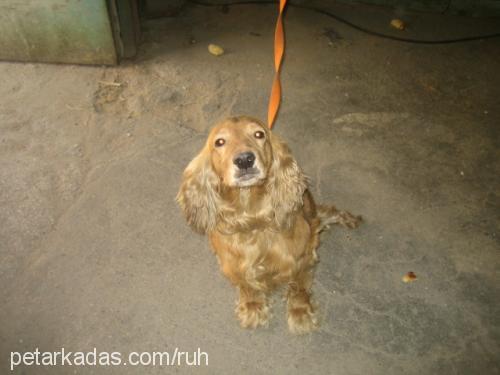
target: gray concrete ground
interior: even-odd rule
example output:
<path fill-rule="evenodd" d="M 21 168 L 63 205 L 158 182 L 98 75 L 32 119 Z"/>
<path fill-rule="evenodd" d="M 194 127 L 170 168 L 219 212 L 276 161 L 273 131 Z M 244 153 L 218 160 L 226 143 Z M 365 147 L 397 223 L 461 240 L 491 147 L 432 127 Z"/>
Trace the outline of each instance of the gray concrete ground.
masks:
<path fill-rule="evenodd" d="M 500 40 L 438 46 L 412 45 L 383 40 L 359 33 L 328 18 L 304 10 L 290 9 L 286 17 L 288 48 L 283 74 L 284 102 L 275 131 L 286 138 L 311 181 L 311 188 L 319 202 L 330 202 L 365 216 L 365 224 L 355 232 L 336 228 L 323 234 L 313 294 L 320 307 L 321 329 L 303 338 L 288 334 L 281 295 L 276 295 L 270 327 L 251 332 L 240 329 L 233 315 L 236 292 L 222 276 L 205 239 L 189 231 L 174 200 L 182 171 L 203 143 L 210 125 L 226 115 L 244 113 L 264 118 L 272 74 L 271 47 L 275 9 L 267 6 L 242 6 L 228 10 L 189 7 L 178 18 L 150 20 L 145 25 L 144 42 L 137 60 L 115 68 L 0 63 L 0 259 L 0 374 L 8 373 L 10 351 L 45 351 L 120 351 L 125 357 L 130 351 L 203 350 L 209 354 L 209 367 L 109 366 L 17 367 L 14 374 L 143 374 L 184 373 L 231 374 L 494 374 L 500 373 L 499 284 L 499 210 Z M 421 15 L 405 15 L 410 27 L 403 35 L 436 38 L 490 32 L 496 21 Z M 386 31 L 392 13 L 372 8 L 336 8 L 338 12 L 364 25 Z M 225 46 L 227 53 L 217 58 L 207 54 L 208 42 Z M 405 285 L 401 278 L 408 270 L 416 273 L 418 280 Z"/>

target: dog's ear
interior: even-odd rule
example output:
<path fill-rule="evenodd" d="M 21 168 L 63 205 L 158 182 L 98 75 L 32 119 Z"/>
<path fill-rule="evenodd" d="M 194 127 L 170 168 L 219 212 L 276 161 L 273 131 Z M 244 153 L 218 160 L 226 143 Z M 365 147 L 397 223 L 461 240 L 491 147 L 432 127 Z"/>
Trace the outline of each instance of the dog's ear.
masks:
<path fill-rule="evenodd" d="M 277 136 L 271 133 L 269 136 L 272 150 L 272 163 L 269 172 L 267 190 L 271 197 L 271 202 L 275 215 L 275 219 L 278 225 L 288 227 L 292 224 L 289 219 L 293 216 L 289 214 L 303 205 L 303 195 L 307 187 L 306 179 L 287 145 Z"/>
<path fill-rule="evenodd" d="M 215 228 L 218 214 L 218 209 L 220 202 L 220 197 L 218 191 L 220 180 L 217 174 L 214 172 L 210 158 L 210 152 L 206 146 L 188 165 L 183 174 L 182 182 L 178 193 L 176 199 L 183 211 L 189 225 L 198 232 L 203 233 L 207 233 Z"/>

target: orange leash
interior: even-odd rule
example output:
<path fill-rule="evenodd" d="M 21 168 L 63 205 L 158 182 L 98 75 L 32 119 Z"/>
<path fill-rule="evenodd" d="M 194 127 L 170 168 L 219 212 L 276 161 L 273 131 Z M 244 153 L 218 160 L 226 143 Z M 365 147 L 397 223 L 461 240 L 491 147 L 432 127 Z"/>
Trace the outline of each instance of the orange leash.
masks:
<path fill-rule="evenodd" d="M 287 0 L 280 0 L 279 9 L 279 14 L 277 20 L 275 32 L 274 49 L 275 70 L 275 74 L 268 106 L 268 125 L 271 130 L 272 128 L 278 111 L 280 106 L 281 96 L 280 73 L 280 69 L 284 52 L 285 44 L 283 24 L 283 12 L 285 8 Z"/>

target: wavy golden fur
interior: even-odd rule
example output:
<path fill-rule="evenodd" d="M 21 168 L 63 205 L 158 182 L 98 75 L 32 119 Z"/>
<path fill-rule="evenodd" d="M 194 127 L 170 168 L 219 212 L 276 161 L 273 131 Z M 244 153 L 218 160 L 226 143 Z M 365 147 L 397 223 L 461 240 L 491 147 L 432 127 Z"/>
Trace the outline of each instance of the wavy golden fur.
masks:
<path fill-rule="evenodd" d="M 207 234 L 223 273 L 239 290 L 240 297 L 235 311 L 242 327 L 251 328 L 267 324 L 269 313 L 267 295 L 275 288 L 284 284 L 288 285 L 287 297 L 288 327 L 293 333 L 307 333 L 317 326 L 317 322 L 310 296 L 313 268 L 317 260 L 316 250 L 319 244 L 319 232 L 329 224 L 338 223 L 351 228 L 356 227 L 361 218 L 344 211 L 339 211 L 333 206 L 316 206 L 307 186 L 306 179 L 286 144 L 277 136 L 271 132 L 257 119 L 242 116 L 227 119 L 213 128 L 204 147 L 185 169 L 177 199 L 189 223 L 196 231 Z"/>

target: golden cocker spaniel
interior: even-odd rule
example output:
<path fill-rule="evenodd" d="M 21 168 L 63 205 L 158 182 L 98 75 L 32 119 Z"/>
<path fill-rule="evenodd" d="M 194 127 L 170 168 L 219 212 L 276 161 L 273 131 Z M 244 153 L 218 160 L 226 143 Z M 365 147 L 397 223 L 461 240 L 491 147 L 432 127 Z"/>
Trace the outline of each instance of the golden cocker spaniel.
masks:
<path fill-rule="evenodd" d="M 267 295 L 275 288 L 284 284 L 288 284 L 287 297 L 288 327 L 294 333 L 307 333 L 317 326 L 317 321 L 311 299 L 311 288 L 314 266 L 317 261 L 316 250 L 319 244 L 319 233 L 329 224 L 338 223 L 350 228 L 356 227 L 361 219 L 345 211 L 339 211 L 333 206 L 316 206 L 307 187 L 306 179 L 286 144 L 256 119 L 242 116 L 230 118 L 220 123 L 213 128 L 203 149 L 189 164 L 185 170 L 177 199 L 189 223 L 196 231 L 207 234 L 224 275 L 240 290 L 236 313 L 242 327 L 251 328 L 267 324 L 269 313 Z"/>

